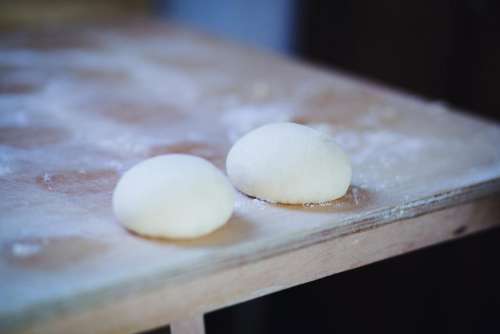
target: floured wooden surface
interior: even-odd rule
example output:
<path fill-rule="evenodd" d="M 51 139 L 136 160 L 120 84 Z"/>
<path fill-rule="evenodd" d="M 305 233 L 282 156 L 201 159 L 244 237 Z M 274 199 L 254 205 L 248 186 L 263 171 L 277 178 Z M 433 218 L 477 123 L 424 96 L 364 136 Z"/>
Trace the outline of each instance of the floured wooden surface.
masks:
<path fill-rule="evenodd" d="M 271 56 L 225 44 L 202 36 L 150 23 L 135 23 L 128 26 L 32 33 L 12 33 L 0 37 L 0 157 L 0 324 L 11 328 L 101 304 L 142 289 L 150 290 L 159 285 L 236 265 L 307 245 L 357 228 L 358 224 L 380 224 L 460 203 L 457 194 L 464 193 L 470 199 L 498 191 L 500 186 L 500 127 L 451 112 L 441 104 L 421 101 L 338 75 L 313 69 Z M 327 206 L 293 206 L 273 205 L 238 195 L 234 217 L 224 228 L 209 236 L 195 241 L 173 242 L 142 239 L 127 232 L 116 223 L 111 211 L 111 193 L 120 174 L 138 161 L 158 154 L 178 152 L 194 154 L 208 159 L 223 169 L 225 156 L 231 145 L 239 136 L 260 125 L 277 121 L 293 121 L 309 125 L 331 134 L 350 155 L 353 163 L 353 186 L 346 197 Z"/>

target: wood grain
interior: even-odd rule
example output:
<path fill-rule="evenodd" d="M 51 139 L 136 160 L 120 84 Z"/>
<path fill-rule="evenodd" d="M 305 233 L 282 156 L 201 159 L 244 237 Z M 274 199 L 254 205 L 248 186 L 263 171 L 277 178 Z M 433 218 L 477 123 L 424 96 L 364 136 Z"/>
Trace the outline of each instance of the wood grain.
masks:
<path fill-rule="evenodd" d="M 492 216 L 498 199 L 476 200 L 492 197 L 500 191 L 500 128 L 496 125 L 455 112 L 439 102 L 427 101 L 335 72 L 329 72 L 272 55 L 230 44 L 196 33 L 146 20 L 130 23 L 4 34 L 0 55 L 0 275 L 0 329 L 4 332 L 61 332 L 74 331 L 103 333 L 141 331 L 228 305 L 455 237 L 453 230 L 471 233 L 500 223 Z M 350 155 L 353 166 L 353 183 L 346 197 L 323 206 L 273 205 L 238 194 L 234 214 L 227 225 L 207 237 L 192 241 L 146 240 L 126 232 L 112 217 L 110 195 L 120 175 L 132 165 L 153 155 L 180 152 L 202 156 L 223 170 L 225 156 L 234 140 L 259 125 L 277 121 L 297 121 L 330 134 Z"/>

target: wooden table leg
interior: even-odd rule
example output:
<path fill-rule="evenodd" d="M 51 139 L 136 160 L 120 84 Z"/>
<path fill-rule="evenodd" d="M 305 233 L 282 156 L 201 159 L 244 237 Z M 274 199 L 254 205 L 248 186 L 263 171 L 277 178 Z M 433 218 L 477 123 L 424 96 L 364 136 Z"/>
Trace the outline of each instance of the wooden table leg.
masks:
<path fill-rule="evenodd" d="M 189 318 L 178 320 L 170 324 L 170 328 L 171 334 L 205 334 L 205 330 L 203 314 L 195 316 Z"/>

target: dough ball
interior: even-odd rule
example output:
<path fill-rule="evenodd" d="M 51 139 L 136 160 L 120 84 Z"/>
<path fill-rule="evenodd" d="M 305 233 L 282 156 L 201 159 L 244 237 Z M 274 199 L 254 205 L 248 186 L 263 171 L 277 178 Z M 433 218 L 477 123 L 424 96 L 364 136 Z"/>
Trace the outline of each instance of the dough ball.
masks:
<path fill-rule="evenodd" d="M 235 194 L 232 186 L 224 174 L 206 160 L 194 156 L 179 154 L 172 154 L 159 156 L 146 160 L 134 166 L 124 174 L 116 186 L 113 196 L 113 206 L 114 212 L 119 221 L 127 228 L 141 235 L 178 239 L 186 239 L 199 237 L 209 233 L 222 226 L 230 217 L 233 210 Z"/>
<path fill-rule="evenodd" d="M 244 193 L 267 201 L 292 204 L 319 203 L 336 199 L 345 195 L 351 181 L 351 165 L 347 156 L 331 137 L 311 128 L 293 123 L 273 123 L 258 128 L 250 132 L 238 140 L 231 149 L 227 157 L 226 166 L 228 175 L 234 186 Z"/>

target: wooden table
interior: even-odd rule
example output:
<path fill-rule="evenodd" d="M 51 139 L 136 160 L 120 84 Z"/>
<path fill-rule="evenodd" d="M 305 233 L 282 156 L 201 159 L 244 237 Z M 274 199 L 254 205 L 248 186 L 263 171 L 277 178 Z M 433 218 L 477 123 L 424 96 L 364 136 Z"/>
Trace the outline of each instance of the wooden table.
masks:
<path fill-rule="evenodd" d="M 0 49 L 0 324 L 1 333 L 132 333 L 171 323 L 175 332 L 203 332 L 203 313 L 454 238 L 460 237 L 500 224 L 498 211 L 500 183 L 500 126 L 450 110 L 442 103 L 424 100 L 365 81 L 227 43 L 200 34 L 156 23 L 144 21 L 88 27 L 54 27 L 32 32 L 2 34 Z M 347 196 L 326 206 L 273 205 L 239 194 L 233 218 L 220 230 L 200 240 L 178 242 L 145 239 L 127 232 L 114 220 L 109 199 L 119 174 L 137 162 L 160 153 L 184 152 L 207 158 L 223 170 L 225 156 L 232 143 L 249 129 L 275 121 L 291 121 L 306 124 L 331 134 L 353 159 L 353 184 Z"/>

